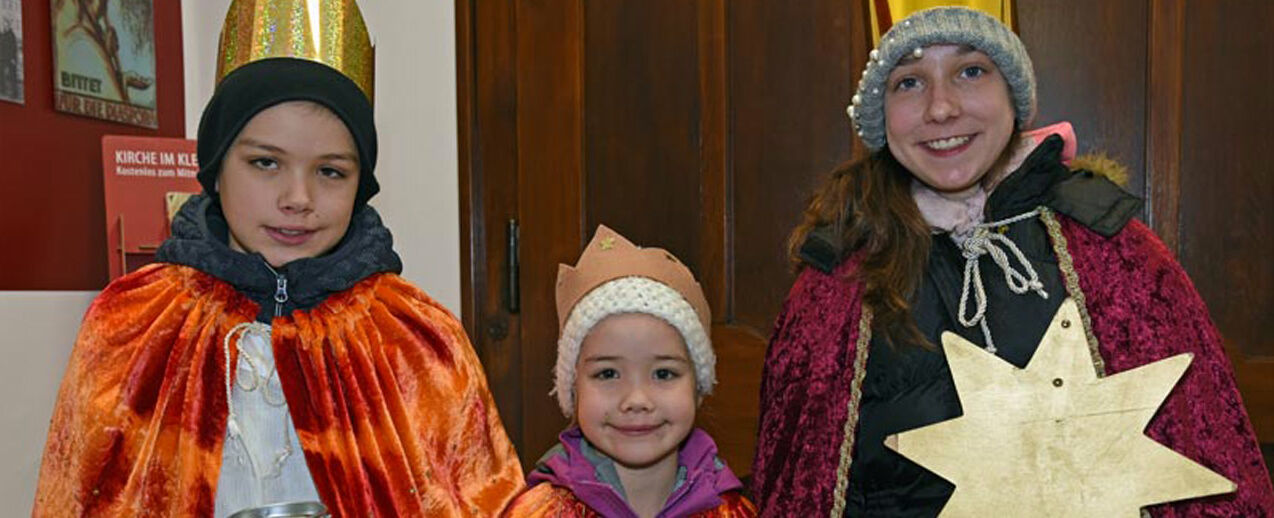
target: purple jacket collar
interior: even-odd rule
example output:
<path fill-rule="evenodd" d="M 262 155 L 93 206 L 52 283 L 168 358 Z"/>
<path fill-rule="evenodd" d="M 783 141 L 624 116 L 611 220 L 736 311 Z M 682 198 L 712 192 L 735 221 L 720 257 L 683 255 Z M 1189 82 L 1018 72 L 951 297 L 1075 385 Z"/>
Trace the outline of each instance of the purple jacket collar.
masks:
<path fill-rule="evenodd" d="M 589 445 L 578 427 L 572 427 L 559 435 L 560 444 L 549 451 L 527 476 L 528 486 L 546 483 L 568 488 L 576 498 L 595 511 L 607 517 L 636 518 L 636 514 L 628 505 L 622 493 L 622 489 L 604 481 L 607 462 L 611 462 Z M 659 518 L 689 515 L 718 507 L 722 502 L 718 495 L 728 491 L 741 489 L 742 485 L 728 467 L 716 457 L 717 448 L 710 436 L 701 429 L 694 428 L 678 452 L 678 483 L 659 514 Z"/>

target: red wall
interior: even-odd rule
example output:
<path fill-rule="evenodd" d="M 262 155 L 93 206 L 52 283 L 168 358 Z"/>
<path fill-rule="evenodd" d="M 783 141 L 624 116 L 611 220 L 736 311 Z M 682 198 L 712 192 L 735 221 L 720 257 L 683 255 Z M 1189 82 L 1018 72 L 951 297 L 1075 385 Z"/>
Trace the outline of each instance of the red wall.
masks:
<path fill-rule="evenodd" d="M 182 137 L 185 133 L 183 64 L 180 2 L 176 0 L 154 0 L 159 130 L 124 125 L 53 111 L 52 56 L 50 0 L 22 0 L 26 104 L 20 105 L 0 101 L 0 290 L 100 290 L 107 282 L 107 250 L 103 209 L 101 136 L 111 134 Z"/>

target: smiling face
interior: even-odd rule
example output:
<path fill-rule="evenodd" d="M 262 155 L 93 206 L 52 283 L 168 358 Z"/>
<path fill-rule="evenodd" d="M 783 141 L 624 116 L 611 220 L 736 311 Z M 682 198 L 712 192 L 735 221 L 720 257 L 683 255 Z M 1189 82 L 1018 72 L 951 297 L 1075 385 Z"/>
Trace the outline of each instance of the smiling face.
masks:
<path fill-rule="evenodd" d="M 694 369 L 682 337 L 674 327 L 654 316 L 638 313 L 611 315 L 595 325 L 583 341 L 577 365 L 576 394 L 576 415 L 585 437 L 596 447 L 623 467 L 630 469 L 648 468 L 662 463 L 676 463 L 679 446 L 693 428 L 697 403 Z"/>
<path fill-rule="evenodd" d="M 219 177 L 218 191 L 230 232 L 230 248 L 247 253 L 260 253 L 270 265 L 277 267 L 298 259 L 326 254 L 343 238 L 350 223 L 358 187 L 360 164 L 352 135 L 337 116 L 322 106 L 309 102 L 294 101 L 280 104 L 262 111 L 246 124 L 224 156 Z"/>
<path fill-rule="evenodd" d="M 975 188 L 1002 155 L 1014 130 L 1014 111 L 1006 82 L 993 61 L 985 54 L 966 46 L 936 45 L 924 48 L 922 58 L 907 57 L 893 69 L 886 84 L 885 105 L 886 133 L 890 153 L 918 179 L 940 193 L 958 194 Z"/>

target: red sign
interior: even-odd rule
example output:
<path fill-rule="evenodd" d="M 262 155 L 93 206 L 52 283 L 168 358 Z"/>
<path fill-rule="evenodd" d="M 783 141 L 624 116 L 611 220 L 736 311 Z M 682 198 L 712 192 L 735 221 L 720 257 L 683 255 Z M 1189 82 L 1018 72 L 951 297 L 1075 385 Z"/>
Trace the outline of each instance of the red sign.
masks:
<path fill-rule="evenodd" d="M 102 140 L 104 187 L 109 273 L 112 280 L 153 260 L 157 248 L 169 234 L 171 218 L 190 195 L 202 192 L 196 177 L 198 171 L 196 141 L 183 139 L 122 136 L 104 136 Z"/>

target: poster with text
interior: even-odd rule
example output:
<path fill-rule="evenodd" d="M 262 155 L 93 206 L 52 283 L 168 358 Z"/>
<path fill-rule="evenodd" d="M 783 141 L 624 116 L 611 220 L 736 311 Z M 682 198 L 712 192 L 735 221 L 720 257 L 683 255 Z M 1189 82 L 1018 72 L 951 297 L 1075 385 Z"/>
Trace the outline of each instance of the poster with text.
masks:
<path fill-rule="evenodd" d="M 0 0 L 0 100 L 18 103 L 24 103 L 23 47 L 21 4 L 20 0 Z"/>
<path fill-rule="evenodd" d="M 54 103 L 57 110 L 127 124 L 151 128 L 157 128 L 156 74 L 153 0 L 51 0 L 54 59 Z"/>
<path fill-rule="evenodd" d="M 169 235 L 171 221 L 184 202 L 192 195 L 203 190 L 197 179 L 198 166 L 196 141 L 186 139 L 108 135 L 102 138 L 103 186 L 109 272 L 112 280 L 152 261 L 159 246 Z"/>

